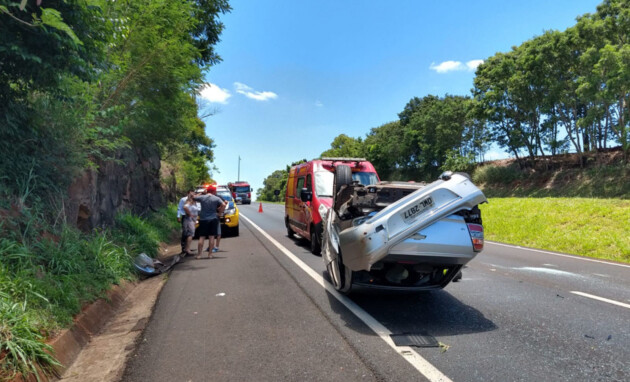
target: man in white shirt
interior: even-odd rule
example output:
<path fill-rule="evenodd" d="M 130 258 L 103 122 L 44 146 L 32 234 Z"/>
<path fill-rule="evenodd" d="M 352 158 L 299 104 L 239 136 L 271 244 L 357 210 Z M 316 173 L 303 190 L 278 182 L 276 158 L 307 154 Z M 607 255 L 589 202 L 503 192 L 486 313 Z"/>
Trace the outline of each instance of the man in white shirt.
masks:
<path fill-rule="evenodd" d="M 185 235 L 183 223 L 183 216 L 186 214 L 184 210 L 184 205 L 189 196 L 190 197 L 194 196 L 194 190 L 190 189 L 187 193 L 187 195 L 181 198 L 178 204 L 177 215 L 177 219 L 182 225 L 181 247 L 181 251 L 182 255 L 185 251 L 187 238 Z"/>

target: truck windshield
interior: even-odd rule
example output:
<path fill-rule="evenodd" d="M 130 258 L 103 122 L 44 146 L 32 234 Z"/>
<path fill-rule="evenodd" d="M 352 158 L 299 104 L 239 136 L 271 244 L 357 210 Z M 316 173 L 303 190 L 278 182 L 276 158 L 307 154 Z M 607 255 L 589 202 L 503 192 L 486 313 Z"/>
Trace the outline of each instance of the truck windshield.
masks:
<path fill-rule="evenodd" d="M 315 191 L 318 197 L 332 197 L 333 195 L 334 173 L 329 171 L 320 171 L 315 173 Z M 369 185 L 378 183 L 378 178 L 375 172 L 354 172 L 352 175 L 353 180 L 365 185 Z"/>
<path fill-rule="evenodd" d="M 236 186 L 232 189 L 234 189 L 234 192 L 239 193 L 243 193 L 250 192 L 250 187 L 248 186 Z"/>
<path fill-rule="evenodd" d="M 358 182 L 363 185 L 370 185 L 378 183 L 378 178 L 376 174 L 377 173 L 369 172 L 353 172 L 352 175 L 353 180 Z"/>

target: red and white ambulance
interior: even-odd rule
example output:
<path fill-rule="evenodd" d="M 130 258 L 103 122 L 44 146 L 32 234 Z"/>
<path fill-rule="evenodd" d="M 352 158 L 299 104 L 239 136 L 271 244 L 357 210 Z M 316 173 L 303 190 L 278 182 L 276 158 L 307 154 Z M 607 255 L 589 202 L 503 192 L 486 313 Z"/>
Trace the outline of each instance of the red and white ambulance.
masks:
<path fill-rule="evenodd" d="M 334 172 L 335 167 L 339 165 L 346 165 L 351 168 L 352 180 L 364 185 L 376 184 L 380 181 L 374 166 L 364 158 L 321 158 L 296 165 L 290 168 L 285 198 L 285 220 L 288 236 L 292 237 L 295 233 L 310 241 L 311 252 L 318 255 L 321 251 L 322 235 L 322 221 L 321 214 L 325 214 L 333 204 Z"/>

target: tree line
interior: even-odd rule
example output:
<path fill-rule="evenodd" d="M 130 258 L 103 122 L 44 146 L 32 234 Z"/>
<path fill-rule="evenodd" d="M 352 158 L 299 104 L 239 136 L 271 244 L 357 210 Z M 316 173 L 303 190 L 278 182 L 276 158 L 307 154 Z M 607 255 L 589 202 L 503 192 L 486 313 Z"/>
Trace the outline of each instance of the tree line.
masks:
<path fill-rule="evenodd" d="M 78 173 L 87 168 L 94 168 L 108 161 L 116 161 L 118 151 L 125 149 L 157 148 L 164 163 L 174 169 L 181 187 L 189 187 L 209 178 L 207 162 L 212 162 L 214 142 L 205 132 L 205 125 L 199 117 L 195 96 L 206 70 L 221 60 L 214 47 L 223 28 L 218 16 L 231 10 L 227 0 L 45 0 L 0 0 L 0 175 L 0 195 L 10 196 L 57 191 L 62 194 Z"/>
<path fill-rule="evenodd" d="M 366 136 L 355 138 L 342 134 L 334 138 L 329 149 L 320 156 L 364 157 L 373 163 L 382 180 L 434 180 L 443 170 L 472 171 L 476 163 L 482 162 L 491 145 L 496 145 L 516 159 L 521 167 L 529 166 L 546 157 L 569 152 L 582 153 L 602 151 L 620 145 L 627 163 L 630 153 L 630 0 L 606 0 L 598 6 L 596 12 L 578 17 L 575 25 L 563 31 L 548 31 L 513 48 L 507 53 L 500 52 L 485 60 L 476 70 L 473 89 L 469 95 L 457 95 L 414 97 L 406 104 L 396 120 L 370 129 Z M 270 195 L 283 170 L 279 170 L 266 180 L 260 195 Z"/>

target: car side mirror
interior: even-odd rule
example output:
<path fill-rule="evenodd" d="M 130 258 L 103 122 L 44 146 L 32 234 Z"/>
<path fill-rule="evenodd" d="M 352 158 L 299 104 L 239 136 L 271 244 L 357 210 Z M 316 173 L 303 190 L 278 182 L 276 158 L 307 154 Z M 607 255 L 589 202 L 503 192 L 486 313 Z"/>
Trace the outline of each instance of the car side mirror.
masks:
<path fill-rule="evenodd" d="M 306 188 L 302 188 L 301 192 L 300 193 L 300 197 L 301 201 L 306 202 L 308 202 L 312 200 L 312 191 L 310 191 Z"/>

